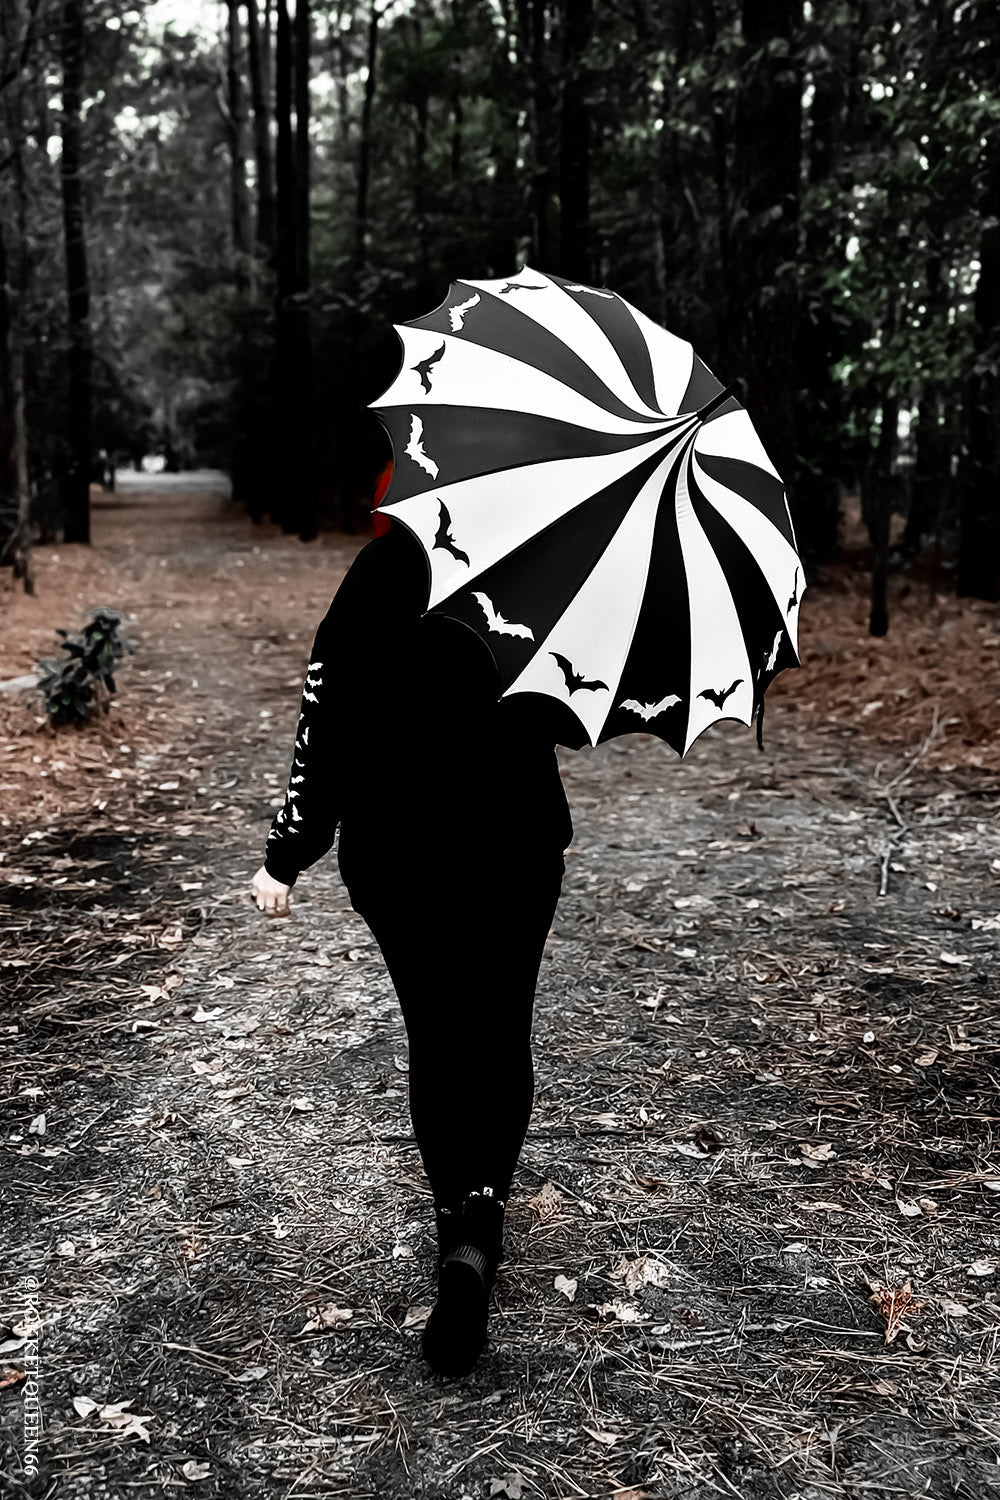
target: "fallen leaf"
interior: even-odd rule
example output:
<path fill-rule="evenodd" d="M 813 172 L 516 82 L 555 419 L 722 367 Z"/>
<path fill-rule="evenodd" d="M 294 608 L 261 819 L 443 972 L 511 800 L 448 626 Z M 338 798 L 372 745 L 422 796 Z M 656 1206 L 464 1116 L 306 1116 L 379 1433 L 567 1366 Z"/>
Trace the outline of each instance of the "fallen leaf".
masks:
<path fill-rule="evenodd" d="M 290 1106 L 294 1112 L 306 1113 L 315 1111 L 315 1104 L 307 1097 L 302 1096 L 291 1099 Z"/>
<path fill-rule="evenodd" d="M 257 1365 L 249 1368 L 233 1376 L 234 1380 L 239 1383 L 255 1383 L 266 1377 L 269 1372 L 268 1367 L 261 1365 Z"/>
<path fill-rule="evenodd" d="M 582 1424 L 582 1430 L 599 1443 L 609 1447 L 623 1440 L 621 1434 L 587 1426 L 586 1424 Z"/>
<path fill-rule="evenodd" d="M 671 1270 L 664 1263 L 651 1256 L 643 1256 L 636 1259 L 622 1258 L 612 1271 L 612 1275 L 621 1280 L 628 1291 L 634 1292 L 644 1286 L 665 1287 L 671 1283 Z"/>
<path fill-rule="evenodd" d="M 12 1387 L 16 1385 L 26 1378 L 26 1371 L 18 1367 L 10 1366 L 0 1370 L 0 1390 Z"/>
<path fill-rule="evenodd" d="M 100 1420 L 121 1437 L 134 1437 L 146 1443 L 150 1443 L 150 1435 L 147 1429 L 149 1423 L 154 1420 L 153 1416 L 136 1414 L 126 1410 L 131 1404 L 131 1399 L 122 1402 L 108 1404 L 100 1408 L 97 1414 Z"/>
<path fill-rule="evenodd" d="M 28 1126 L 28 1134 L 41 1136 L 45 1134 L 46 1130 L 46 1117 L 43 1112 L 33 1118 Z"/>
<path fill-rule="evenodd" d="M 89 1397 L 83 1396 L 77 1396 L 72 1398 L 72 1405 L 79 1416 L 86 1417 L 98 1409 L 98 1403 Z"/>
<path fill-rule="evenodd" d="M 946 1296 L 943 1296 L 937 1299 L 938 1307 L 946 1316 L 954 1318 L 964 1318 L 969 1316 L 970 1310 L 966 1305 Z"/>
<path fill-rule="evenodd" d="M 965 956 L 950 952 L 941 952 L 939 956 L 939 961 L 944 964 L 950 966 L 957 966 L 969 964 L 972 960 Z"/>
<path fill-rule="evenodd" d="M 300 1331 L 301 1334 L 335 1326 L 353 1319 L 354 1314 L 353 1310 L 340 1308 L 333 1305 L 328 1305 L 315 1309 Z"/>
<path fill-rule="evenodd" d="M 638 1308 L 619 1299 L 614 1299 L 610 1301 L 596 1306 L 596 1310 L 600 1317 L 615 1319 L 623 1323 L 634 1323 L 642 1321 L 642 1314 Z"/>
<path fill-rule="evenodd" d="M 533 1209 L 537 1217 L 541 1222 L 552 1218 L 563 1208 L 565 1201 L 564 1195 L 551 1182 L 546 1182 L 535 1195 L 527 1200 L 527 1206 Z"/>
<path fill-rule="evenodd" d="M 711 1153 L 722 1149 L 725 1144 L 724 1138 L 716 1128 L 707 1124 L 700 1124 L 692 1130 L 692 1138 L 705 1154 Z"/>
<path fill-rule="evenodd" d="M 408 1309 L 401 1325 L 403 1329 L 411 1328 L 415 1329 L 422 1328 L 426 1323 L 432 1309 L 427 1305 L 411 1305 Z"/>
<path fill-rule="evenodd" d="M 205 1009 L 200 1003 L 192 1014 L 192 1019 L 196 1022 L 203 1022 L 212 1020 L 223 1014 L 223 1007 L 215 1007 L 211 1009 Z"/>
<path fill-rule="evenodd" d="M 211 1472 L 210 1463 L 190 1460 L 181 1465 L 181 1471 L 185 1478 L 192 1481 L 197 1481 L 207 1478 Z"/>
<path fill-rule="evenodd" d="M 501 1497 L 501 1500 L 522 1500 L 523 1490 L 523 1483 L 520 1476 L 512 1471 L 502 1478 L 495 1478 L 490 1481 L 490 1497 Z"/>
<path fill-rule="evenodd" d="M 994 1275 L 1000 1263 L 993 1257 L 984 1257 L 977 1259 L 967 1267 L 967 1275 L 979 1278 L 985 1278 Z"/>
<path fill-rule="evenodd" d="M 927 1068 L 933 1065 L 936 1061 L 939 1054 L 938 1049 L 934 1048 L 929 1048 L 920 1052 L 914 1060 L 914 1065 L 921 1068 Z"/>
<path fill-rule="evenodd" d="M 560 1274 L 555 1277 L 554 1282 L 554 1288 L 565 1296 L 570 1303 L 574 1301 L 578 1285 L 578 1280 L 574 1278 L 568 1278 Z"/>
<path fill-rule="evenodd" d="M 837 1154 L 832 1145 L 826 1142 L 817 1143 L 799 1143 L 799 1149 L 805 1163 L 811 1165 L 819 1165 L 834 1159 Z"/>
<path fill-rule="evenodd" d="M 893 1342 L 901 1331 L 905 1331 L 903 1318 L 920 1310 L 925 1304 L 913 1296 L 911 1283 L 907 1281 L 899 1288 L 893 1289 L 871 1282 L 871 1294 L 869 1300 L 886 1323 L 884 1341 L 887 1345 Z"/>

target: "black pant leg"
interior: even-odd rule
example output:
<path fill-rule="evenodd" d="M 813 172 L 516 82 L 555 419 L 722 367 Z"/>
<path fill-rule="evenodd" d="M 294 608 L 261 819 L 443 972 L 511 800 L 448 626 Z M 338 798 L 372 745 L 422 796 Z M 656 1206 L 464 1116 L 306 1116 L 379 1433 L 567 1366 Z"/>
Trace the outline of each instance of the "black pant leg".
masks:
<path fill-rule="evenodd" d="M 535 988 L 545 940 L 556 908 L 564 867 L 562 859 L 549 857 L 505 879 L 476 882 L 474 873 L 461 883 L 409 893 L 406 898 L 365 902 L 363 914 L 383 953 L 403 1014 L 409 1045 L 409 1104 L 414 1130 L 434 1196 L 439 1203 L 454 1204 L 472 1187 L 489 1182 L 506 1199 L 528 1125 L 533 1101 L 531 1030 Z"/>

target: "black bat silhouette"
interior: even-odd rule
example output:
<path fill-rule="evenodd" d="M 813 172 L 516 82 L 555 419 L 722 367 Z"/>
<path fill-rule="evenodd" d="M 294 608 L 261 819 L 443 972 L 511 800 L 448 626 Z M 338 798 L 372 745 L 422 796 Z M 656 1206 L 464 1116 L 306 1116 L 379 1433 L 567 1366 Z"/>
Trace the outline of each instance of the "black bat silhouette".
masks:
<path fill-rule="evenodd" d="M 548 653 L 555 659 L 564 674 L 565 682 L 570 695 L 580 689 L 596 690 L 601 689 L 607 690 L 607 684 L 600 680 L 587 680 L 581 674 L 577 673 L 568 659 L 562 654 L 555 652 Z"/>
<path fill-rule="evenodd" d="M 790 613 L 799 601 L 798 596 L 798 587 L 799 569 L 796 568 L 792 594 L 789 600 L 786 613 Z"/>
<path fill-rule="evenodd" d="M 717 708 L 721 710 L 729 696 L 742 684 L 743 679 L 737 679 L 730 687 L 724 690 L 704 690 L 699 693 L 698 697 L 708 700 L 714 703 Z"/>
<path fill-rule="evenodd" d="M 470 560 L 468 554 L 458 547 L 452 535 L 450 529 L 452 524 L 450 514 L 444 502 L 439 500 L 439 526 L 433 542 L 434 547 L 449 551 L 455 557 L 469 566 Z"/>
<path fill-rule="evenodd" d="M 419 362 L 411 369 L 420 376 L 424 392 L 428 394 L 431 390 L 431 371 L 444 355 L 446 351 L 446 344 L 442 343 L 439 349 L 422 361 Z"/>
<path fill-rule="evenodd" d="M 514 291 L 531 290 L 545 290 L 544 285 L 532 284 L 522 284 L 510 282 L 500 289 L 500 295 L 507 295 Z"/>

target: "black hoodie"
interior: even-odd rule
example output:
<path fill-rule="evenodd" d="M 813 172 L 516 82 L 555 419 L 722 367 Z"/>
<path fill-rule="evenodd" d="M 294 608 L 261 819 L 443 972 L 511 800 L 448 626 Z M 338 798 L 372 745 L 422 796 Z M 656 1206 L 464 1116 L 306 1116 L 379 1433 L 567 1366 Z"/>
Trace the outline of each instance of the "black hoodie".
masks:
<path fill-rule="evenodd" d="M 499 679 L 488 647 L 468 626 L 436 615 L 423 616 L 428 590 L 428 565 L 418 542 L 398 524 L 358 553 L 318 630 L 305 683 L 287 796 L 268 834 L 265 868 L 286 885 L 330 850 L 340 824 L 339 865 L 356 909 L 412 889 L 413 881 L 438 886 L 520 868 L 540 858 L 558 859 L 574 834 L 556 757 L 555 743 L 581 744 L 579 727 L 555 701 L 533 694 L 499 699 Z"/>

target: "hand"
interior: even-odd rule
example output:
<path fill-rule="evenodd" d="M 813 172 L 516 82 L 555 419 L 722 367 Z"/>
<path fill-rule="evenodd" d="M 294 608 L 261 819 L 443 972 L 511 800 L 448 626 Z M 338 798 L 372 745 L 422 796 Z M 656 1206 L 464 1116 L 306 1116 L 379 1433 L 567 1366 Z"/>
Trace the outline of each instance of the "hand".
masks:
<path fill-rule="evenodd" d="M 251 893 L 259 910 L 270 916 L 284 917 L 289 915 L 291 906 L 290 887 L 276 880 L 268 874 L 263 865 L 254 876 L 251 886 Z"/>

